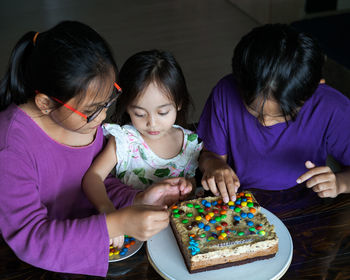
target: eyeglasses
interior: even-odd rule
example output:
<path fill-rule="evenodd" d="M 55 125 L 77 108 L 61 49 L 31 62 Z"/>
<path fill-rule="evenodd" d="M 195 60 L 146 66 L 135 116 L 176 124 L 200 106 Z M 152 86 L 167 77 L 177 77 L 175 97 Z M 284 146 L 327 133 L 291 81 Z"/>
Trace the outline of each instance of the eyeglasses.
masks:
<path fill-rule="evenodd" d="M 117 91 L 116 95 L 112 97 L 112 99 L 105 104 L 100 107 L 94 112 L 89 116 L 86 115 L 67 104 L 58 99 L 54 97 L 49 97 L 52 99 L 57 102 L 61 104 L 68 109 L 86 119 L 87 123 L 88 123 L 95 119 L 103 110 L 108 108 L 115 102 L 122 92 L 122 89 L 115 81 L 114 86 L 117 90 Z"/>

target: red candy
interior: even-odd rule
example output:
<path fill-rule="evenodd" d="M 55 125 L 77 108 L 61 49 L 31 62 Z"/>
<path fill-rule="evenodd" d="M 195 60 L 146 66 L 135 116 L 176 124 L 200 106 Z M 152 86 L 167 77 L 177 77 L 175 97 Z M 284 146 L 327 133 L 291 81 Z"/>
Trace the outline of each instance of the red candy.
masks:
<path fill-rule="evenodd" d="M 228 225 L 226 222 L 222 222 L 221 225 L 225 227 Z"/>

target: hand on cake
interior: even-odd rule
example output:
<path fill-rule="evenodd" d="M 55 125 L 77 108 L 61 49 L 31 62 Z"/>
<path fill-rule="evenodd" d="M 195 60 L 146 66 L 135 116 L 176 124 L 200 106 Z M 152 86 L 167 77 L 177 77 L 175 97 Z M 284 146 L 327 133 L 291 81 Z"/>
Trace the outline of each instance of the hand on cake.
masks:
<path fill-rule="evenodd" d="M 297 179 L 297 183 L 300 184 L 306 181 L 306 187 L 311 188 L 315 192 L 316 192 L 319 197 L 335 197 L 342 192 L 340 187 L 341 185 L 338 179 L 338 175 L 333 172 L 328 166 L 317 166 L 310 161 L 305 161 L 305 165 L 309 170 Z M 339 176 L 341 176 L 341 173 L 339 173 Z"/>
<path fill-rule="evenodd" d="M 210 190 L 213 194 L 217 196 L 221 195 L 226 204 L 229 200 L 236 201 L 236 193 L 240 185 L 240 182 L 236 174 L 228 164 L 222 161 L 218 161 L 210 167 L 205 170 L 201 181 L 202 185 L 205 190 Z"/>
<path fill-rule="evenodd" d="M 139 193 L 135 199 L 134 204 L 163 205 L 171 205 L 185 198 L 189 194 L 191 193 L 192 189 L 192 185 L 191 181 L 182 177 L 176 178 L 170 178 L 154 184 L 143 192 Z"/>

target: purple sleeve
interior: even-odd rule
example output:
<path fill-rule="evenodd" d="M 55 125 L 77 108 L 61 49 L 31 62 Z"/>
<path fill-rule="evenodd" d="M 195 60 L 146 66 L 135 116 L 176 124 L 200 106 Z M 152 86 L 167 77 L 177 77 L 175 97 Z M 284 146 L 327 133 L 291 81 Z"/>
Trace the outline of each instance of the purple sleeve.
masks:
<path fill-rule="evenodd" d="M 33 158 L 29 158 L 25 151 L 6 147 L 0 151 L 0 229 L 4 239 L 20 259 L 30 264 L 44 269 L 61 272 L 105 276 L 108 269 L 108 260 L 109 240 L 106 223 L 105 216 L 101 214 L 79 219 L 60 220 L 47 217 L 48 210 L 40 199 L 37 174 L 34 168 L 35 162 Z"/>
<path fill-rule="evenodd" d="M 206 149 L 219 155 L 225 155 L 228 153 L 227 142 L 227 137 L 228 139 L 225 123 L 225 116 L 223 110 L 223 101 L 221 93 L 222 90 L 220 86 L 216 86 L 213 91 L 206 103 L 206 104 L 201 115 L 198 127 L 197 132 L 199 136 L 202 140 Z"/>
<path fill-rule="evenodd" d="M 113 203 L 116 208 L 117 209 L 132 205 L 135 197 L 137 193 L 141 191 L 142 190 L 136 190 L 129 186 L 124 184 L 118 179 L 111 175 L 106 178 L 105 182 L 106 189 L 109 197 Z"/>

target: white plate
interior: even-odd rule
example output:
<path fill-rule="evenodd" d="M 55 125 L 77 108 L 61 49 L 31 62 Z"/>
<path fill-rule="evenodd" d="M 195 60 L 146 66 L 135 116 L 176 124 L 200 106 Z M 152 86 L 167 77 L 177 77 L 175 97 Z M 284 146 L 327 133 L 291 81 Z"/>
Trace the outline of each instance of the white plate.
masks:
<path fill-rule="evenodd" d="M 144 242 L 139 240 L 135 239 L 135 244 L 129 247 L 128 251 L 124 256 L 116 255 L 120 257 L 116 259 L 110 259 L 109 262 L 115 262 L 120 261 L 126 259 L 130 257 L 140 250 Z"/>
<path fill-rule="evenodd" d="M 218 279 L 222 280 L 229 279 L 255 279 L 253 280 L 279 279 L 283 276 L 289 267 L 292 259 L 293 249 L 293 245 L 291 237 L 288 230 L 279 218 L 267 210 L 261 207 L 261 212 L 265 214 L 270 223 L 274 224 L 277 235 L 279 239 L 279 249 L 275 257 L 269 259 L 257 261 L 252 263 L 215 270 L 190 274 L 187 269 L 170 226 L 165 229 L 147 241 L 147 249 L 149 260 L 152 265 L 163 278 L 168 279 L 195 280 Z"/>

